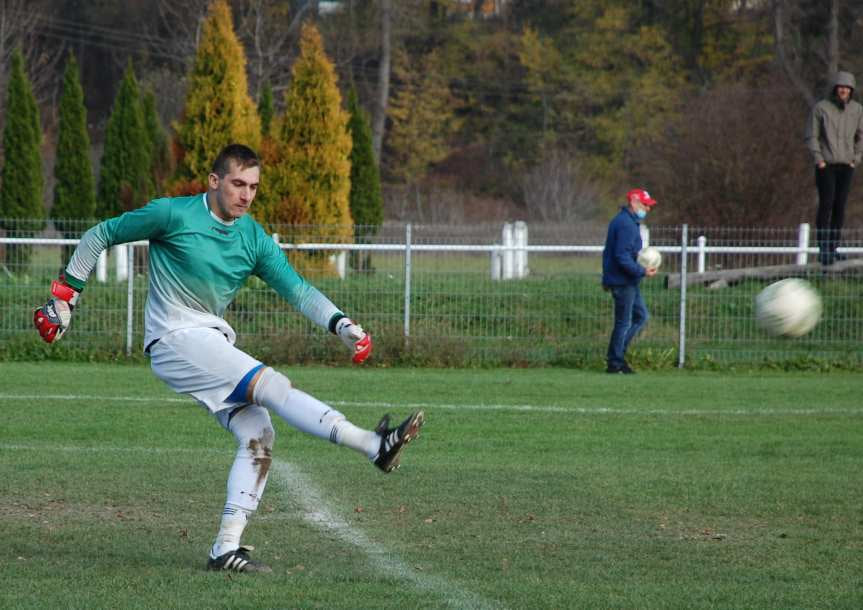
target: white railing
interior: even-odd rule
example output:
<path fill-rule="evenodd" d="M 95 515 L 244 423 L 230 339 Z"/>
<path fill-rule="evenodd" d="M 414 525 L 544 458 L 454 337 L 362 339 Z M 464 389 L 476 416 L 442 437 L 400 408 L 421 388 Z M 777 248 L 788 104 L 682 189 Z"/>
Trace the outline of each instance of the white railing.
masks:
<path fill-rule="evenodd" d="M 352 251 L 402 254 L 403 258 L 404 287 L 403 332 L 406 339 L 411 336 L 411 308 L 413 265 L 413 256 L 420 252 L 455 253 L 489 253 L 491 280 L 514 281 L 530 276 L 529 256 L 533 254 L 602 254 L 603 244 L 529 244 L 527 224 L 517 223 L 503 225 L 500 244 L 472 244 L 414 243 L 411 224 L 405 225 L 402 243 L 357 244 L 316 241 L 301 243 L 281 243 L 277 234 L 272 236 L 283 250 L 336 252 L 331 258 L 341 278 L 346 276 L 346 253 Z M 707 237 L 699 235 L 692 246 L 689 242 L 687 225 L 680 227 L 678 244 L 667 243 L 656 246 L 672 263 L 676 262 L 680 280 L 678 349 L 680 366 L 684 366 L 687 334 L 686 303 L 687 279 L 695 279 L 693 274 L 706 274 L 712 256 L 752 254 L 757 255 L 782 255 L 793 257 L 793 265 L 803 267 L 808 264 L 810 255 L 817 254 L 819 249 L 810 243 L 810 228 L 808 224 L 798 226 L 796 245 L 709 245 Z M 126 283 L 126 352 L 130 354 L 133 349 L 134 279 L 133 266 L 136 248 L 149 246 L 145 240 L 110 248 L 100 256 L 95 271 L 95 281 L 106 283 L 109 277 L 109 259 L 113 258 L 114 280 Z M 1 237 L 0 245 L 73 246 L 79 244 L 79 239 L 39 238 L 17 238 Z M 862 255 L 863 247 L 839 247 L 839 253 Z M 643 239 L 645 245 L 650 243 L 651 233 L 644 226 Z M 687 268 L 687 259 L 694 256 L 695 268 L 691 273 Z"/>

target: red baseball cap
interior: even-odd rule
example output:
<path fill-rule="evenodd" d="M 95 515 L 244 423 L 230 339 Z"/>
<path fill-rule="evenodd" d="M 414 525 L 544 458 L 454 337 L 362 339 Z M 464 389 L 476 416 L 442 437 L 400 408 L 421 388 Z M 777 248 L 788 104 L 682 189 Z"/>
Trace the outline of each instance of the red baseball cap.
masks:
<path fill-rule="evenodd" d="M 627 194 L 627 199 L 628 201 L 635 197 L 644 205 L 651 207 L 657 204 L 657 201 L 651 197 L 649 193 L 645 190 L 640 188 L 635 188 L 630 190 Z"/>

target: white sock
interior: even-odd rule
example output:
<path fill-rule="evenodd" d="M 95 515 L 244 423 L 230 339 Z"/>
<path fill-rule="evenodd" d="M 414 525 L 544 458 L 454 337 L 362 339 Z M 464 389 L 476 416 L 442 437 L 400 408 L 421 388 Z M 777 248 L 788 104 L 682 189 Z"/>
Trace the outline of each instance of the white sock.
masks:
<path fill-rule="evenodd" d="M 225 506 L 221 522 L 220 529 L 215 540 L 210 554 L 212 558 L 216 558 L 228 552 L 238 549 L 240 545 L 240 540 L 247 523 L 250 512 L 240 507 L 227 503 Z"/>
<path fill-rule="evenodd" d="M 295 428 L 307 433 L 353 449 L 371 458 L 378 454 L 381 438 L 374 432 L 357 427 L 347 420 L 343 414 L 304 392 L 293 388 L 288 378 L 270 368 L 265 368 L 254 388 L 254 402 L 269 409 Z"/>

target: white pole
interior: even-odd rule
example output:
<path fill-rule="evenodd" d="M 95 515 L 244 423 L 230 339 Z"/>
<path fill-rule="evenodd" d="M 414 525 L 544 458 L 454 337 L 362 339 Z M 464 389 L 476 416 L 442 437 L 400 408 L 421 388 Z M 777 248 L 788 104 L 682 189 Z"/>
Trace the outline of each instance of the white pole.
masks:
<path fill-rule="evenodd" d="M 493 281 L 501 280 L 501 276 L 502 256 L 500 250 L 492 250 L 490 253 L 490 276 Z"/>
<path fill-rule="evenodd" d="M 706 246 L 707 240 L 706 236 L 701 235 L 697 239 L 697 249 L 698 253 L 697 266 L 697 273 L 704 273 L 706 266 Z"/>
<path fill-rule="evenodd" d="M 504 223 L 502 231 L 502 244 L 504 249 L 502 251 L 502 266 L 501 277 L 505 280 L 513 279 L 513 265 L 514 253 L 512 249 L 514 239 L 513 234 L 513 226 L 509 223 Z"/>
<path fill-rule="evenodd" d="M 807 248 L 808 248 L 810 236 L 810 227 L 809 223 L 803 223 L 799 225 L 798 244 L 799 251 L 796 258 L 796 265 L 806 265 L 808 258 Z"/>
<path fill-rule="evenodd" d="M 404 306 L 404 333 L 406 346 L 410 333 L 410 309 L 411 287 L 411 223 L 407 223 L 405 237 L 405 283 Z"/>
<path fill-rule="evenodd" d="M 514 252 L 515 274 L 515 278 L 523 278 L 527 276 L 528 272 L 528 254 L 526 248 L 528 244 L 528 235 L 527 224 L 523 221 L 517 221 L 514 225 L 514 244 L 518 249 Z"/>
<path fill-rule="evenodd" d="M 126 336 L 126 355 L 131 357 L 133 336 L 134 302 L 134 274 L 133 270 L 134 258 L 134 246 L 129 244 L 122 250 L 125 252 L 127 265 L 126 269 L 127 287 L 127 313 Z"/>
<path fill-rule="evenodd" d="M 639 229 L 642 240 L 642 248 L 650 246 L 650 231 L 648 227 L 644 224 L 639 224 Z"/>
<path fill-rule="evenodd" d="M 347 267 L 347 252 L 343 250 L 338 253 L 337 258 L 337 269 L 340 279 L 345 279 L 346 275 Z"/>
<path fill-rule="evenodd" d="M 681 278 L 680 287 L 680 298 L 679 315 L 680 319 L 679 330 L 679 348 L 678 367 L 683 369 L 685 362 L 686 315 L 687 275 L 687 257 L 688 225 L 683 223 L 681 237 L 681 250 L 680 273 Z"/>
<path fill-rule="evenodd" d="M 116 278 L 119 283 L 126 280 L 128 276 L 128 251 L 125 245 L 113 246 L 112 251 L 115 255 L 116 273 Z"/>
<path fill-rule="evenodd" d="M 108 257 L 107 250 L 103 250 L 100 254 L 97 260 L 96 271 L 96 276 L 97 282 L 101 283 L 105 283 L 107 280 L 107 271 Z"/>

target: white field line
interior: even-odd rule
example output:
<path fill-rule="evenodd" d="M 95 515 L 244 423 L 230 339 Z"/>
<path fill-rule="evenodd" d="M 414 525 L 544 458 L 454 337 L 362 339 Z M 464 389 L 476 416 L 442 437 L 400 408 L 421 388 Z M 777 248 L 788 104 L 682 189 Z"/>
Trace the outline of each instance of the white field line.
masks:
<path fill-rule="evenodd" d="M 385 576 L 409 582 L 418 589 L 434 595 L 443 600 L 448 607 L 478 609 L 503 607 L 498 603 L 494 603 L 458 586 L 445 578 L 415 570 L 380 543 L 374 542 L 358 528 L 352 526 L 333 509 L 311 479 L 294 465 L 280 460 L 273 460 L 271 471 L 277 473 L 277 477 L 270 479 L 271 488 L 274 484 L 282 489 L 275 491 L 285 500 L 298 507 L 302 519 L 322 531 L 334 535 L 344 542 L 356 547 L 368 557 L 373 567 Z M 19 451 L 23 450 L 75 452 L 80 453 L 120 453 L 137 452 L 165 454 L 190 453 L 227 453 L 222 449 L 192 448 L 172 448 L 100 446 L 84 447 L 44 445 L 0 444 L 0 450 Z"/>
<path fill-rule="evenodd" d="M 558 405 L 504 404 L 483 404 L 413 403 L 358 401 L 324 401 L 336 407 L 371 408 L 388 410 L 408 410 L 423 409 L 432 411 L 437 410 L 556 413 L 576 415 L 661 416 L 855 416 L 863 416 L 863 405 L 859 408 L 801 408 L 797 409 L 747 408 L 722 408 L 684 409 L 593 407 L 562 406 Z M 148 404 L 181 403 L 195 404 L 191 398 L 179 397 L 151 398 L 126 396 L 89 395 L 46 395 L 4 394 L 0 393 L 0 400 L 43 401 L 91 401 Z"/>
<path fill-rule="evenodd" d="M 445 578 L 418 571 L 407 564 L 384 546 L 372 540 L 360 530 L 350 524 L 328 505 L 323 493 L 318 489 L 309 477 L 292 464 L 279 460 L 273 460 L 271 470 L 279 476 L 274 481 L 271 477 L 270 484 L 276 483 L 299 509 L 303 520 L 322 531 L 335 536 L 342 541 L 357 548 L 367 556 L 375 569 L 387 576 L 412 583 L 418 589 L 429 593 L 445 601 L 447 606 L 455 608 L 501 608 L 500 603 L 494 603 L 458 586 Z"/>

